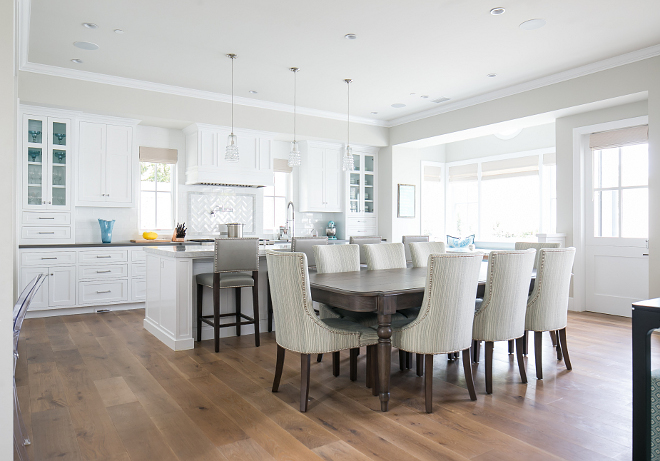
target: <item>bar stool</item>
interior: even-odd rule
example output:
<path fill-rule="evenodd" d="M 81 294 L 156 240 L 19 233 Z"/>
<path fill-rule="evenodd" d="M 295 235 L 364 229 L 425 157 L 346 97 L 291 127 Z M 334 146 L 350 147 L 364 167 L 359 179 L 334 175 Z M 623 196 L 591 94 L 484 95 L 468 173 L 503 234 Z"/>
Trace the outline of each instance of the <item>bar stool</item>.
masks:
<path fill-rule="evenodd" d="M 214 273 L 197 274 L 197 341 L 201 341 L 201 332 L 202 322 L 214 327 L 215 352 L 219 352 L 219 328 L 235 326 L 236 330 L 236 336 L 240 336 L 242 325 L 254 325 L 255 335 L 255 346 L 260 347 L 259 316 L 258 283 L 259 257 L 258 252 L 259 242 L 258 238 L 215 239 L 214 264 Z M 220 314 L 220 289 L 234 288 L 236 292 L 236 312 Z M 252 287 L 254 317 L 249 317 L 241 312 L 241 290 L 245 287 Z M 213 291 L 213 315 L 203 315 L 202 308 L 203 286 L 211 287 Z M 220 318 L 235 316 L 235 323 L 220 324 Z"/>

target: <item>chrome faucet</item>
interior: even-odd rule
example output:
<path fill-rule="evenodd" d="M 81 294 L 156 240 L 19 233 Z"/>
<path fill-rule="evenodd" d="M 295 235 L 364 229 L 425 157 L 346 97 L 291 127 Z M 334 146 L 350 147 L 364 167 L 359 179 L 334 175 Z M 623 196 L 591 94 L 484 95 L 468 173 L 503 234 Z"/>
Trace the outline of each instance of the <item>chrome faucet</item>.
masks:
<path fill-rule="evenodd" d="M 287 228 L 287 238 L 291 240 L 295 235 L 295 207 L 292 201 L 290 201 L 287 206 L 287 212 L 286 210 L 287 218 L 287 222 L 286 220 Z M 289 220 L 289 208 L 290 207 L 292 212 L 291 215 L 291 220 Z"/>

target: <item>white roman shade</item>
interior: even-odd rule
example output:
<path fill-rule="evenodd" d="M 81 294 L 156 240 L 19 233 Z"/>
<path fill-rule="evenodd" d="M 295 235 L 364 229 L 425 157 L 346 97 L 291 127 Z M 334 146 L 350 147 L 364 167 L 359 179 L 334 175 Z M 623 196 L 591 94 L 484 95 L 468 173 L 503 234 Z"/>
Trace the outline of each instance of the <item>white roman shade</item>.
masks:
<path fill-rule="evenodd" d="M 594 150 L 598 150 L 621 147 L 623 146 L 648 143 L 648 125 L 641 126 L 631 127 L 621 129 L 595 133 L 590 135 L 590 148 Z"/>
<path fill-rule="evenodd" d="M 437 182 L 442 182 L 442 167 L 427 165 L 423 166 L 423 173 L 424 181 Z"/>
<path fill-rule="evenodd" d="M 159 148 L 140 146 L 139 149 L 139 158 L 140 162 L 173 164 L 176 164 L 178 160 L 178 153 L 177 149 Z"/>
<path fill-rule="evenodd" d="M 500 179 L 523 176 L 538 175 L 539 167 L 539 155 L 534 155 L 487 162 L 482 162 L 482 180 Z"/>
<path fill-rule="evenodd" d="M 552 166 L 556 165 L 556 153 L 548 153 L 543 155 L 543 165 L 546 166 Z"/>
<path fill-rule="evenodd" d="M 449 175 L 449 182 L 462 181 L 477 181 L 478 177 L 478 163 L 473 163 L 475 164 L 460 165 L 449 167 L 448 171 Z"/>
<path fill-rule="evenodd" d="M 286 159 L 275 158 L 274 160 L 273 158 L 273 171 L 276 172 L 291 173 L 292 171 L 292 167 L 288 166 L 288 160 Z"/>

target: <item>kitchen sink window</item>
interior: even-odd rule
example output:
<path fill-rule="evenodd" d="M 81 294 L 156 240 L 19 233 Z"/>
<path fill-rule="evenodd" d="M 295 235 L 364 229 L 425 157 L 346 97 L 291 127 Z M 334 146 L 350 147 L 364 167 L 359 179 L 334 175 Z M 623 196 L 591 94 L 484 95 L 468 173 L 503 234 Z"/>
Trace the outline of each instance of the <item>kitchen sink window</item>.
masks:
<path fill-rule="evenodd" d="M 165 149 L 145 147 L 140 146 L 140 229 L 145 230 L 172 230 L 174 226 L 175 195 L 177 151 L 173 149 Z"/>
<path fill-rule="evenodd" d="M 291 167 L 288 167 L 287 160 L 279 159 L 274 159 L 274 185 L 265 187 L 263 199 L 264 209 L 263 223 L 264 233 L 277 233 L 280 226 L 286 226 L 286 209 L 289 199 L 292 195 Z"/>

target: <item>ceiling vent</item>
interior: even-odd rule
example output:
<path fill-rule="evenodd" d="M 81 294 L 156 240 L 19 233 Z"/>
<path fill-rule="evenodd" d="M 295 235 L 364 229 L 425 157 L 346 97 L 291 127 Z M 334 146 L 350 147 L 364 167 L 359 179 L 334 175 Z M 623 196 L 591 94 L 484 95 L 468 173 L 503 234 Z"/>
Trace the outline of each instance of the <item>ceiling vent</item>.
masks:
<path fill-rule="evenodd" d="M 442 97 L 435 99 L 431 100 L 431 102 L 438 104 L 441 103 L 451 100 L 449 99 L 451 98 Z"/>

